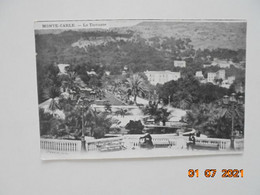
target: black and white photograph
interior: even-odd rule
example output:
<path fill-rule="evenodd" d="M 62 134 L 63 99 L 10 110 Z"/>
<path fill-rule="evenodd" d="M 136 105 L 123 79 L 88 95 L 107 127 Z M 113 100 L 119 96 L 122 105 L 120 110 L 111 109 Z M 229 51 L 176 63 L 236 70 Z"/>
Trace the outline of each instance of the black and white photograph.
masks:
<path fill-rule="evenodd" d="M 247 25 L 246 20 L 173 20 L 168 19 L 158 20 L 117 20 L 38 21 L 34 23 L 38 98 L 39 124 L 41 160 L 63 159 L 102 159 L 164 157 L 203 155 L 238 154 L 243 153 L 246 128 L 244 124 L 246 91 L 245 87 L 246 55 L 246 39 Z"/>

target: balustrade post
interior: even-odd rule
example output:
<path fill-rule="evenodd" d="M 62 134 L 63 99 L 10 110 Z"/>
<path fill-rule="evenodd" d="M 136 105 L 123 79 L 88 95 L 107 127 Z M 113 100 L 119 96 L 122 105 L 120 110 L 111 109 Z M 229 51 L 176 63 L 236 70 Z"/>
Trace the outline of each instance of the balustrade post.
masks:
<path fill-rule="evenodd" d="M 81 152 L 85 152 L 86 150 L 86 141 L 84 136 L 82 136 L 81 139 Z"/>

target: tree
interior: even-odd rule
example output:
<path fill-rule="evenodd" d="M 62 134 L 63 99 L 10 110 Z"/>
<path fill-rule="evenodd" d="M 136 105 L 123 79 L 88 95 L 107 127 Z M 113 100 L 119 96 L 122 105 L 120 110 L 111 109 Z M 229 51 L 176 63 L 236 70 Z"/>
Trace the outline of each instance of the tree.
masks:
<path fill-rule="evenodd" d="M 157 110 L 155 117 L 155 122 L 161 121 L 163 124 L 163 126 L 165 126 L 167 121 L 168 121 L 168 119 L 170 114 L 171 113 L 166 110 L 168 109 L 161 108 Z"/>
<path fill-rule="evenodd" d="M 97 139 L 100 138 L 104 137 L 105 134 L 109 132 L 110 128 L 111 127 L 113 123 L 112 118 L 107 115 L 107 113 L 103 113 L 101 112 L 97 114 L 96 114 L 94 119 L 95 121 L 95 123 L 93 131 L 93 137 Z"/>
<path fill-rule="evenodd" d="M 135 104 L 137 103 L 136 100 L 138 95 L 145 94 L 147 91 L 147 89 L 145 85 L 144 84 L 144 80 L 137 74 L 136 74 L 131 77 L 127 79 L 128 90 L 129 94 L 132 94 L 130 95 L 134 96 L 134 100 Z"/>
<path fill-rule="evenodd" d="M 144 133 L 141 131 L 145 128 L 144 127 L 140 120 L 136 121 L 130 120 L 125 127 L 125 128 L 129 130 L 128 134 L 140 134 Z"/>
<path fill-rule="evenodd" d="M 206 105 L 208 104 L 202 104 L 198 105 L 193 105 L 190 111 L 187 112 L 185 117 L 182 119 L 186 122 L 193 128 L 199 128 L 203 127 L 208 119 L 210 110 L 213 110 L 212 104 Z"/>
<path fill-rule="evenodd" d="M 105 104 L 105 110 L 106 112 L 110 112 L 111 113 L 112 112 L 112 108 L 110 103 L 108 102 L 110 101 L 106 101 Z"/>
<path fill-rule="evenodd" d="M 162 122 L 164 127 L 166 123 L 167 122 L 170 115 L 170 112 L 166 111 L 168 110 L 164 108 L 158 108 L 158 103 L 155 103 L 149 102 L 149 106 L 148 104 L 143 110 L 143 112 L 146 116 L 146 114 L 150 115 L 150 117 L 154 118 L 155 122 Z"/>
<path fill-rule="evenodd" d="M 95 124 L 96 112 L 93 108 L 92 106 L 93 100 L 83 99 L 79 99 L 77 108 L 81 111 L 78 111 L 82 114 L 81 119 L 81 127 L 84 135 L 85 133 L 85 127 L 89 127 L 90 129 L 90 136 L 93 136 L 93 131 Z"/>
<path fill-rule="evenodd" d="M 113 93 L 115 93 L 119 88 L 121 84 L 121 81 L 119 79 L 115 79 L 113 82 Z"/>
<path fill-rule="evenodd" d="M 228 93 L 228 89 L 224 88 L 211 84 L 213 83 L 208 83 L 206 84 L 201 84 L 199 88 L 198 89 L 198 96 L 199 102 L 204 103 L 210 103 L 220 99 L 225 95 Z"/>
<path fill-rule="evenodd" d="M 97 76 L 91 76 L 89 81 L 89 85 L 93 88 L 100 87 L 102 86 L 102 82 L 101 84 L 99 77 L 98 79 Z"/>
<path fill-rule="evenodd" d="M 149 104 L 142 110 L 145 116 L 146 115 L 155 116 L 158 110 L 158 103 L 150 101 L 149 100 Z"/>
<path fill-rule="evenodd" d="M 230 122 L 232 122 L 232 118 L 233 118 L 234 128 L 234 130 L 237 130 L 241 132 L 244 132 L 244 106 L 239 104 L 233 104 L 233 106 L 231 102 L 231 104 L 227 105 L 223 108 L 222 114 L 222 118 Z"/>
<path fill-rule="evenodd" d="M 194 128 L 200 131 L 205 134 L 207 134 L 211 137 L 224 138 L 230 138 L 231 133 L 232 113 L 233 112 L 230 107 L 223 107 L 220 103 L 216 102 L 214 103 L 193 105 L 190 112 L 189 110 L 186 115 L 183 119 L 186 122 L 193 128 Z M 243 107 L 240 106 L 235 109 L 234 121 L 235 125 L 235 129 L 242 131 L 243 131 L 244 122 Z"/>
<path fill-rule="evenodd" d="M 44 95 L 45 99 L 50 99 L 50 100 L 48 108 L 52 113 L 52 115 L 54 115 L 56 110 L 59 109 L 60 109 L 59 101 L 58 99 L 61 93 L 59 88 L 55 87 L 51 87 L 49 88 L 44 91 Z"/>
<path fill-rule="evenodd" d="M 172 99 L 171 105 L 175 107 L 177 107 L 183 109 L 189 109 L 193 101 L 193 98 L 191 94 L 189 93 L 191 92 L 185 91 L 177 91 L 177 92 L 173 94 Z"/>
<path fill-rule="evenodd" d="M 40 126 L 40 133 L 41 137 L 43 135 L 45 135 L 49 133 L 51 129 L 50 126 L 51 128 L 50 123 L 51 119 L 53 119 L 53 116 L 49 113 L 47 113 L 43 110 L 45 109 L 39 109 Z"/>
<path fill-rule="evenodd" d="M 104 137 L 105 134 L 109 132 L 110 127 L 112 126 L 113 122 L 112 118 L 108 116 L 108 113 L 102 112 L 97 112 L 92 106 L 93 101 L 91 100 L 84 99 L 80 99 L 77 107 L 77 113 L 80 113 L 81 116 L 79 117 L 75 116 L 81 121 L 79 121 L 81 125 L 80 125 L 83 130 L 83 134 L 85 135 L 85 128 L 89 128 L 90 130 L 90 136 L 92 136 L 97 139 L 97 138 L 101 138 Z"/>
<path fill-rule="evenodd" d="M 79 91 L 80 84 L 77 80 L 78 76 L 76 72 L 69 71 L 67 75 L 62 75 L 61 78 L 63 87 L 66 88 L 69 93 L 70 94 L 74 96 L 76 92 L 77 94 Z"/>

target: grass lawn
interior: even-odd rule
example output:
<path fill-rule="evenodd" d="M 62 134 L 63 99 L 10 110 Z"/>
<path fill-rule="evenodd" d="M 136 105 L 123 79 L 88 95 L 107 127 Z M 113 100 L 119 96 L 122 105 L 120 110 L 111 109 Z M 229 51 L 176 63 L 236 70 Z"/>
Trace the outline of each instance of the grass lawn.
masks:
<path fill-rule="evenodd" d="M 105 98 L 101 100 L 95 100 L 95 102 L 94 103 L 98 105 L 104 105 L 104 104 L 107 100 L 111 105 L 118 106 L 123 105 L 121 106 L 128 105 L 122 101 L 114 96 L 112 93 L 106 92 L 105 94 Z"/>

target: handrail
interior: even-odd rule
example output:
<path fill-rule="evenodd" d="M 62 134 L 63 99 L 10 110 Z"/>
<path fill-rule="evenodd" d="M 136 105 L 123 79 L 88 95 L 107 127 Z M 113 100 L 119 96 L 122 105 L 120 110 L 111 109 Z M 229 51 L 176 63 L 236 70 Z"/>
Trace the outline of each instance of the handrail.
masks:
<path fill-rule="evenodd" d="M 130 149 L 135 148 L 140 148 L 140 140 L 141 134 L 136 134 L 132 135 L 125 135 L 117 137 L 92 140 L 86 140 L 86 147 L 87 151 L 97 151 L 99 147 L 105 144 L 112 144 L 119 143 L 126 148 Z M 50 139 L 40 138 L 40 145 L 41 149 L 46 151 L 69 152 L 77 152 L 81 151 L 81 140 L 66 140 Z M 174 149 L 186 149 L 186 144 L 189 138 L 185 136 L 177 136 L 173 134 L 152 134 L 152 141 L 155 146 L 168 146 Z M 207 138 L 195 137 L 195 145 L 209 147 L 214 147 L 220 150 L 226 150 L 230 149 L 230 139 L 211 138 Z M 239 139 L 235 139 L 235 149 L 242 150 L 244 145 L 244 139 L 243 138 Z"/>

